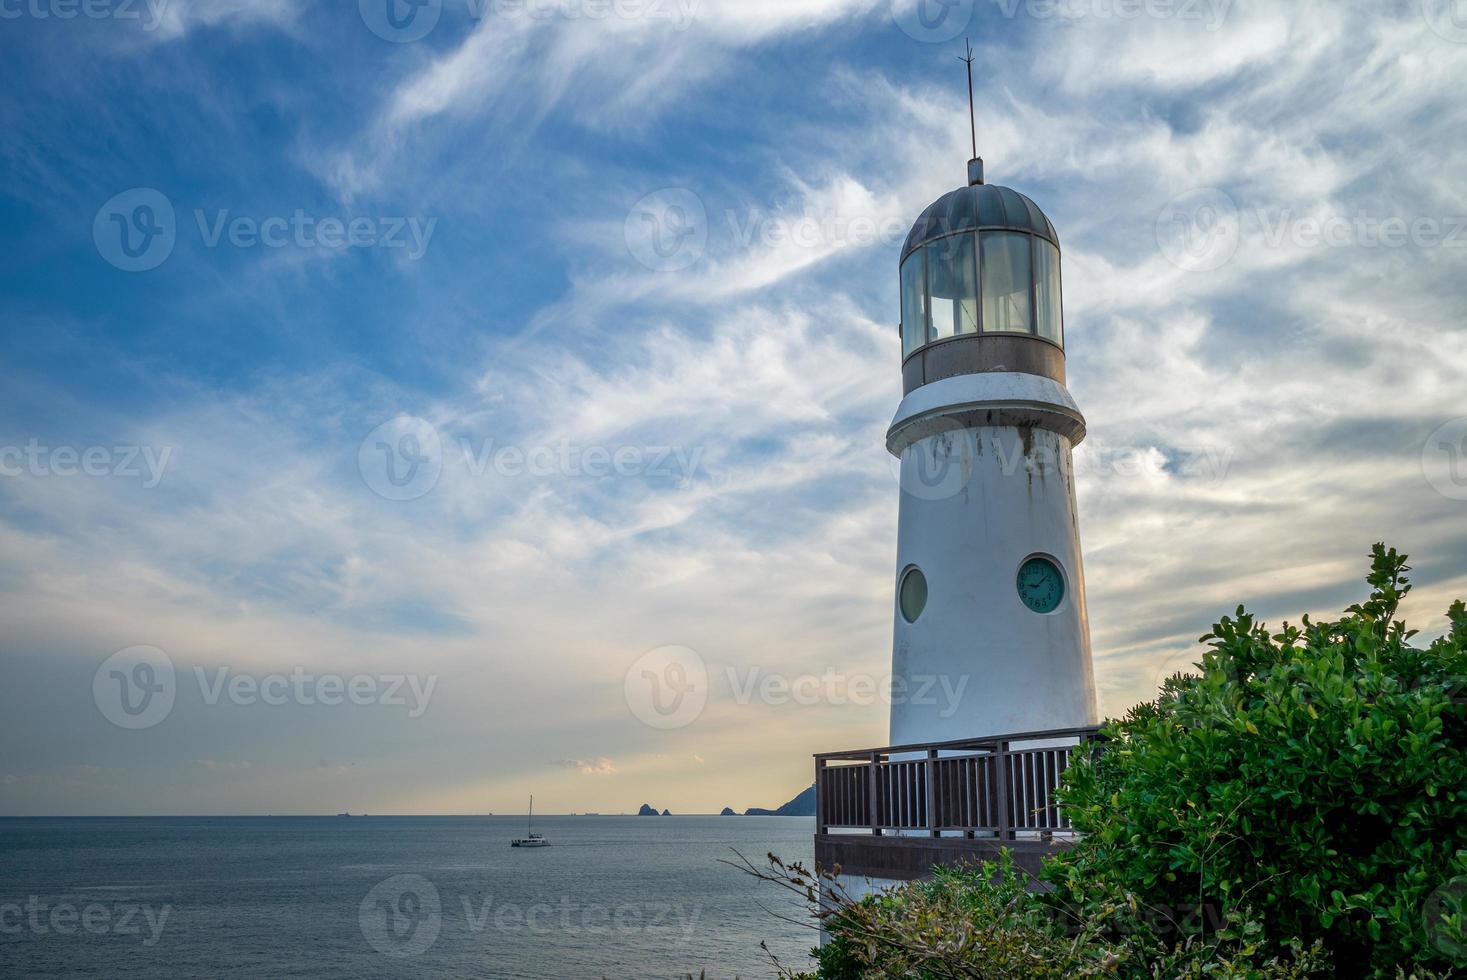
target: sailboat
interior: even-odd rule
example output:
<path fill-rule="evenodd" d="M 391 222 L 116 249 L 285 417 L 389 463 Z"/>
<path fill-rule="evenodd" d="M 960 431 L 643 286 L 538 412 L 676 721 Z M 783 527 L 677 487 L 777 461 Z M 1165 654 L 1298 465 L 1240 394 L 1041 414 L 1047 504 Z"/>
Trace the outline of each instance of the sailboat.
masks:
<path fill-rule="evenodd" d="M 543 847 L 550 846 L 550 842 L 541 834 L 531 832 L 533 820 L 533 794 L 530 798 L 529 813 L 527 824 L 527 836 L 523 838 L 516 838 L 511 841 L 511 847 Z"/>

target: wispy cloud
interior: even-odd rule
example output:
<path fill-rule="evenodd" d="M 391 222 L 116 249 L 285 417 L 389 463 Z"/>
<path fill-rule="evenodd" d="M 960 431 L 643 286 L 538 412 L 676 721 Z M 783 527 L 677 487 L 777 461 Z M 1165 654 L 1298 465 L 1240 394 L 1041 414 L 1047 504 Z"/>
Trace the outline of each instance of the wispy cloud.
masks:
<path fill-rule="evenodd" d="M 156 22 L 156 40 L 172 41 L 183 37 L 194 29 L 224 25 L 266 25 L 285 26 L 291 24 L 299 15 L 301 8 L 300 0 L 154 0 L 146 5 L 150 15 Z"/>
<path fill-rule="evenodd" d="M 733 68 L 732 53 L 791 34 L 812 30 L 879 9 L 878 0 L 794 0 L 784 3 L 740 0 L 690 0 L 644 9 L 659 13 L 593 19 L 571 15 L 488 14 L 475 19 L 465 37 L 397 81 L 372 126 L 353 142 L 321 157 L 319 167 L 340 193 L 348 197 L 374 191 L 413 158 L 413 150 L 432 138 L 423 128 L 441 117 L 451 125 L 495 125 L 498 140 L 517 141 L 553 112 L 562 111 L 580 127 L 604 131 L 647 128 L 662 112 L 682 103 Z M 493 5 L 471 5 L 471 10 L 495 11 Z"/>
<path fill-rule="evenodd" d="M 588 759 L 560 760 L 555 764 L 561 767 L 573 770 L 582 775 L 596 776 L 616 774 L 617 769 L 612 760 L 604 758 Z"/>

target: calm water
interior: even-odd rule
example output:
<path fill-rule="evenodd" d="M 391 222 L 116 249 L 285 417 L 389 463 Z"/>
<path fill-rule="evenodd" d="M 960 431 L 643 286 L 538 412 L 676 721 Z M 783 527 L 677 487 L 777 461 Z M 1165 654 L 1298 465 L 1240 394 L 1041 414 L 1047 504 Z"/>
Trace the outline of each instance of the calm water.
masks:
<path fill-rule="evenodd" d="M 323 818 L 0 819 L 0 977 L 309 977 L 316 978 L 415 977 L 656 978 L 708 972 L 709 978 L 773 976 L 761 939 L 787 964 L 801 963 L 813 937 L 765 910 L 799 911 L 783 894 L 720 863 L 735 847 L 757 861 L 771 850 L 787 860 L 812 858 L 812 818 L 624 817 L 545 817 L 535 824 L 554 844 L 539 850 L 511 849 L 507 841 L 525 830 L 522 817 L 416 818 Z"/>

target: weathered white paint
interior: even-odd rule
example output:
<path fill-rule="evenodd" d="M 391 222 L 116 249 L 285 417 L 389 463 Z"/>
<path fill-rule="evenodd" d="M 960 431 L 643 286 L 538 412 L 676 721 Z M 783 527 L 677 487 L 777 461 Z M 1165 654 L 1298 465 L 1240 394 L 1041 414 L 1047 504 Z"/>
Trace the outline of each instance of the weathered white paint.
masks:
<path fill-rule="evenodd" d="M 901 487 L 896 588 L 908 567 L 917 566 L 928 579 L 928 604 L 915 623 L 908 624 L 894 601 L 893 675 L 905 687 L 892 697 L 890 744 L 906 744 L 1087 725 L 1098 722 L 1071 458 L 1072 446 L 1084 437 L 1084 420 L 1065 386 L 1049 378 L 1014 373 L 984 373 L 951 378 L 916 388 L 901 404 L 888 435 L 888 447 L 900 457 Z M 1016 583 L 1019 567 L 1032 555 L 1048 555 L 1064 569 L 1066 597 L 1053 613 L 1037 615 L 1021 602 Z"/>
<path fill-rule="evenodd" d="M 859 901 L 867 897 L 901 887 L 909 882 L 901 880 L 860 876 L 842 873 L 833 876 L 836 887 L 840 889 L 840 895 L 853 901 Z M 828 908 L 833 905 L 830 899 L 829 886 L 824 886 L 821 891 Z M 825 935 L 822 930 L 822 942 Z"/>
<path fill-rule="evenodd" d="M 919 386 L 903 399 L 889 428 L 887 442 L 889 450 L 896 454 L 921 430 L 921 424 L 961 423 L 970 421 L 987 422 L 989 414 L 1030 415 L 1049 419 L 1049 428 L 1065 432 L 1076 445 L 1084 438 L 1084 420 L 1077 405 L 1065 386 L 1051 378 L 1016 372 L 990 372 L 957 376 Z"/>

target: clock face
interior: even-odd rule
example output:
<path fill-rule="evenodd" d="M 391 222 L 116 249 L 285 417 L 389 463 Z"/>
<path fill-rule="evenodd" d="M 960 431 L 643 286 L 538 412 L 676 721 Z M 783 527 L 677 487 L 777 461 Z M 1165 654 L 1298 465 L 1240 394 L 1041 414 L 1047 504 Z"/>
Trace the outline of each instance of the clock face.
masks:
<path fill-rule="evenodd" d="M 1058 566 L 1049 558 L 1033 557 L 1023 563 L 1017 577 L 1017 589 L 1022 602 L 1032 611 L 1043 614 L 1052 612 L 1059 607 L 1065 593 L 1064 577 Z"/>

